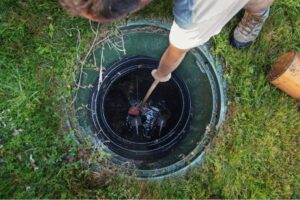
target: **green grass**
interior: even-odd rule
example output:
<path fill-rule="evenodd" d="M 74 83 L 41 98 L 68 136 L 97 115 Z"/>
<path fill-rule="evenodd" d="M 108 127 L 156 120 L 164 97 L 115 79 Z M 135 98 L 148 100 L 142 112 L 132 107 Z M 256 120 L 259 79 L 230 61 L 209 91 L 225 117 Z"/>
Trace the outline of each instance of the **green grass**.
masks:
<path fill-rule="evenodd" d="M 265 77 L 271 66 L 280 55 L 289 50 L 300 50 L 300 1 L 284 0 L 275 2 L 271 14 L 256 44 L 247 50 L 238 51 L 229 45 L 228 38 L 231 29 L 239 19 L 233 19 L 219 35 L 214 38 L 214 52 L 225 59 L 225 78 L 228 82 L 229 102 L 229 112 L 226 122 L 207 150 L 207 155 L 202 167 L 193 171 L 187 176 L 158 183 L 143 183 L 116 177 L 94 177 L 82 163 L 82 156 L 78 156 L 84 147 L 78 148 L 64 127 L 62 116 L 64 104 L 70 96 L 73 86 L 73 76 L 77 69 L 77 52 L 85 53 L 92 41 L 93 34 L 86 19 L 69 17 L 60 7 L 56 1 L 43 1 L 39 0 L 17 1 L 1 0 L 0 5 L 0 173 L 0 198 L 144 198 L 206 198 L 214 196 L 225 198 L 300 198 L 300 155 L 299 146 L 300 121 L 299 104 L 266 81 Z M 162 17 L 171 18 L 172 1 L 154 1 L 152 5 L 132 17 Z M 80 29 L 81 45 L 77 50 L 78 34 L 76 29 Z M 29 160 L 31 155 L 35 162 Z"/>

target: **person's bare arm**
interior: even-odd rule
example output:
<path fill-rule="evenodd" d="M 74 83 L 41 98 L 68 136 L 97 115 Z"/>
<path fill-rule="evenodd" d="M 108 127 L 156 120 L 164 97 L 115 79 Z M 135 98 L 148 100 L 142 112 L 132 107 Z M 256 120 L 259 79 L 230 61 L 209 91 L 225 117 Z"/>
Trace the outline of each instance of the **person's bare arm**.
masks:
<path fill-rule="evenodd" d="M 188 50 L 189 49 L 179 49 L 174 46 L 171 44 L 169 44 L 169 46 L 164 53 L 160 61 L 158 69 L 152 71 L 152 75 L 154 78 L 154 79 L 159 81 L 162 82 L 168 81 L 170 79 L 171 75 L 172 72 L 177 69 L 177 68 L 180 64 L 185 56 Z"/>

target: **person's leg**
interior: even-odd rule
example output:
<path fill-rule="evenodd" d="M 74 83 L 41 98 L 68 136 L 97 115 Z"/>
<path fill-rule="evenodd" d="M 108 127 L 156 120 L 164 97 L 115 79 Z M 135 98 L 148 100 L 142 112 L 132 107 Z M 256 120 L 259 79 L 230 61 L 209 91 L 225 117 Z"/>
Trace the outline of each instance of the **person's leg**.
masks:
<path fill-rule="evenodd" d="M 245 13 L 243 18 L 238 25 L 234 30 L 231 37 L 231 44 L 235 47 L 240 48 L 244 48 L 248 47 L 255 41 L 259 34 L 261 30 L 263 25 L 268 17 L 269 13 L 269 9 L 272 4 L 274 0 L 250 0 L 246 5 L 244 8 L 245 9 Z"/>
<path fill-rule="evenodd" d="M 261 13 L 263 12 L 271 6 L 274 0 L 251 0 L 246 4 L 247 5 L 243 8 L 247 11 L 251 13 Z"/>

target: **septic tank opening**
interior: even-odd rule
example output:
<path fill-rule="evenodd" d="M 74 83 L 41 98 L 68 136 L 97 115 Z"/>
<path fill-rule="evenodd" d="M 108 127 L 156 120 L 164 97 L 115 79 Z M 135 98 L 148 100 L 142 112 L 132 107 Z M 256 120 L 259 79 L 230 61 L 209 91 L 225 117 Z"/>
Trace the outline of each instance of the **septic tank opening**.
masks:
<path fill-rule="evenodd" d="M 170 82 L 160 86 L 147 105 L 148 111 L 139 119 L 130 119 L 127 115 L 129 107 L 137 103 L 142 98 L 144 89 L 152 82 L 150 71 L 158 65 L 158 61 L 169 44 L 168 35 L 170 26 L 162 22 L 136 21 L 119 28 L 120 35 L 111 37 L 93 50 L 90 60 L 93 66 L 86 65 L 82 70 L 79 89 L 74 102 L 74 111 L 69 113 L 67 123 L 72 130 L 78 130 L 79 141 L 87 141 L 92 143 L 96 149 L 100 149 L 109 154 L 108 163 L 118 168 L 127 175 L 132 175 L 143 178 L 157 179 L 184 173 L 192 167 L 200 164 L 205 153 L 205 148 L 210 142 L 214 135 L 217 128 L 222 124 L 226 110 L 226 102 L 224 84 L 222 77 L 222 68 L 219 62 L 215 62 L 206 45 L 200 46 L 189 51 L 177 70 L 173 73 L 173 77 Z M 97 166 L 92 170 L 101 171 L 106 167 L 98 163 L 93 163 Z M 98 80 L 101 75 L 99 65 L 106 69 L 102 79 Z M 144 78 L 138 79 L 139 84 L 134 84 L 137 73 Z M 135 128 L 136 122 L 139 127 L 138 134 Z M 166 123 L 161 126 L 153 121 Z M 143 57 L 135 57 L 140 54 Z M 160 134 L 158 129 L 162 127 Z M 129 85 L 127 90 L 127 81 Z"/>
<path fill-rule="evenodd" d="M 125 157 L 138 160 L 156 160 L 166 155 L 170 150 L 176 146 L 188 131 L 191 111 L 191 101 L 188 89 L 184 82 L 174 74 L 170 81 L 159 84 L 142 110 L 140 116 L 132 116 L 128 115 L 129 108 L 133 106 L 138 106 L 153 81 L 150 71 L 158 66 L 159 60 L 148 57 L 137 56 L 123 59 L 113 63 L 105 73 L 105 78 L 99 89 L 97 80 L 95 83 L 94 92 L 92 93 L 91 110 L 91 115 L 96 131 L 100 133 L 99 136 L 102 140 L 107 140 L 110 149 L 116 153 Z"/>
<path fill-rule="evenodd" d="M 166 135 L 170 130 L 174 128 L 179 121 L 182 111 L 182 95 L 174 80 L 170 82 L 160 84 L 157 88 L 141 111 L 141 115 L 136 117 L 128 115 L 128 111 L 130 107 L 137 106 L 141 103 L 141 98 L 144 96 L 152 81 L 152 78 L 150 74 L 151 70 L 138 68 L 120 78 L 113 83 L 104 101 L 104 111 L 105 118 L 112 130 L 121 137 L 128 140 L 136 142 L 144 142 L 159 139 Z M 97 112 L 101 112 L 99 109 Z"/>

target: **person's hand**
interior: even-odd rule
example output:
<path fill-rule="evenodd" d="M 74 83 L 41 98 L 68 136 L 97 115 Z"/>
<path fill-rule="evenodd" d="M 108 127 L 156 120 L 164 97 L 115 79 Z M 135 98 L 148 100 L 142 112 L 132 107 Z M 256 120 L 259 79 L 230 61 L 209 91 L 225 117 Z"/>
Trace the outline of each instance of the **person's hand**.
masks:
<path fill-rule="evenodd" d="M 170 73 L 167 75 L 166 76 L 161 74 L 159 70 L 155 69 L 151 71 L 151 73 L 154 79 L 160 82 L 165 82 L 169 81 L 171 77 L 171 73 Z"/>
<path fill-rule="evenodd" d="M 152 71 L 152 75 L 155 80 L 161 82 L 165 82 L 169 80 L 170 80 L 172 72 L 175 71 L 185 56 L 185 55 L 188 50 L 189 49 L 180 49 L 176 47 L 170 43 L 167 49 L 164 53 L 160 61 L 158 68 Z"/>

